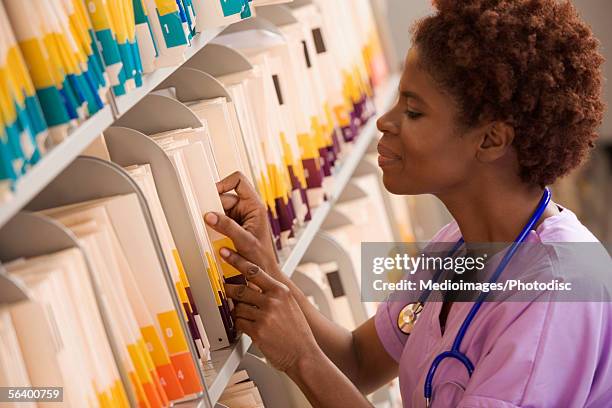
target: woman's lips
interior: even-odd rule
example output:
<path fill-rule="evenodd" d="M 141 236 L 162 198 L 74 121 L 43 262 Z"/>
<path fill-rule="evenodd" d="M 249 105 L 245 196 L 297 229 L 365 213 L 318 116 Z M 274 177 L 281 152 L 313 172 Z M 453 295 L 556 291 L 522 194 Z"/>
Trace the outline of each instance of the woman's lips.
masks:
<path fill-rule="evenodd" d="M 401 157 L 390 149 L 380 143 L 376 146 L 379 154 L 378 159 L 378 163 L 380 167 L 384 167 L 401 162 Z"/>

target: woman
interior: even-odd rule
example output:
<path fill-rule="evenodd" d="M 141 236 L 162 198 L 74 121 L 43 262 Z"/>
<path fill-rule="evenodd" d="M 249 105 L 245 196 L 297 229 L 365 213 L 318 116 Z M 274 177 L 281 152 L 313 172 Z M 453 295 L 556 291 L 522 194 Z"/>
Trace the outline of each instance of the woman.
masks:
<path fill-rule="evenodd" d="M 598 43 L 569 2 L 550 0 L 437 0 L 437 13 L 421 21 L 413 31 L 414 45 L 406 57 L 397 104 L 377 122 L 382 135 L 378 148 L 385 187 L 393 194 L 436 194 L 456 220 L 441 230 L 433 241 L 513 242 L 540 202 L 545 187 L 579 165 L 593 145 L 603 114 L 601 64 Z M 376 315 L 351 333 L 324 318 L 279 268 L 272 248 L 265 210 L 248 182 L 236 173 L 218 184 L 227 214 L 206 214 L 208 224 L 234 241 L 238 253 L 222 248 L 221 255 L 245 274 L 250 286 L 227 285 L 227 294 L 237 302 L 234 312 L 238 329 L 250 336 L 272 365 L 288 374 L 315 407 L 370 407 L 364 396 L 399 375 L 404 407 L 425 406 L 423 392 L 426 374 L 435 356 L 448 349 L 472 304 L 427 302 L 409 336 L 398 328 L 398 317 L 405 303 L 383 302 Z M 488 407 L 599 407 L 612 405 L 611 306 L 607 303 L 579 303 L 534 302 L 483 304 L 460 346 L 475 367 L 471 377 L 459 361 L 441 362 L 433 381 L 433 406 Z M 549 202 L 526 238 L 527 242 L 562 242 L 597 241 L 570 210 Z M 546 269 L 557 268 L 558 259 L 552 258 L 537 266 Z"/>

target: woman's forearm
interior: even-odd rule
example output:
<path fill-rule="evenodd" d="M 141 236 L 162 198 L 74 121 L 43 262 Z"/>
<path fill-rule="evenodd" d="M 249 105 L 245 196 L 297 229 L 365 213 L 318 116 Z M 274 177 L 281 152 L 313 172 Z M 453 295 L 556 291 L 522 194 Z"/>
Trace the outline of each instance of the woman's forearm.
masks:
<path fill-rule="evenodd" d="M 359 367 L 356 353 L 355 352 L 352 332 L 346 329 L 328 319 L 313 305 L 310 302 L 299 288 L 292 281 L 288 280 L 284 283 L 290 288 L 291 292 L 299 305 L 308 322 L 318 344 L 327 357 L 341 370 L 348 379 L 355 383 L 358 377 Z"/>
<path fill-rule="evenodd" d="M 324 408 L 343 408 L 348 406 L 358 408 L 373 407 L 367 399 L 356 387 L 322 351 L 319 352 L 309 355 L 303 356 L 296 365 L 286 372 L 289 377 L 295 382 L 313 406 Z"/>

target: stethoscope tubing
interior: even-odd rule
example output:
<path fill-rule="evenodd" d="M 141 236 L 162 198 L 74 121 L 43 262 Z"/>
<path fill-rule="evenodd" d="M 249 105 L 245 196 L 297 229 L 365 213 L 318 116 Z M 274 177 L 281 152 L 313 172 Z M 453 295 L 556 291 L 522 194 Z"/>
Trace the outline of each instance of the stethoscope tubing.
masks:
<path fill-rule="evenodd" d="M 488 293 L 482 291 L 475 301 L 463 322 L 454 340 L 451 349 L 437 355 L 432 362 L 427 374 L 424 385 L 424 394 L 427 406 L 429 407 L 433 389 L 433 379 L 438 367 L 443 360 L 447 358 L 452 358 L 456 359 L 462 363 L 468 372 L 470 378 L 474 370 L 474 365 L 465 354 L 460 351 L 460 347 L 469 327 L 483 303 Z M 551 199 L 551 191 L 546 187 L 535 211 L 497 267 L 491 278 L 489 279 L 489 283 L 495 283 L 522 243 L 526 240 L 528 234 L 539 220 L 546 209 Z M 460 238 L 448 256 L 453 256 L 464 242 L 463 238 Z M 426 300 L 431 291 L 422 294 L 422 304 Z M 436 282 L 439 277 L 439 272 L 433 277 Z"/>

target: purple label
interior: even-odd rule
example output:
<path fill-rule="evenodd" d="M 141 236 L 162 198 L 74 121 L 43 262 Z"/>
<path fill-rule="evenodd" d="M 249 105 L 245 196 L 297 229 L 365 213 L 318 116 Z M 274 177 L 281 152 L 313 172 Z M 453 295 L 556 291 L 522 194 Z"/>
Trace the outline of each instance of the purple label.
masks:
<path fill-rule="evenodd" d="M 331 164 L 329 160 L 328 154 L 327 147 L 319 148 L 319 152 L 321 160 L 321 167 L 323 171 L 324 176 L 327 177 L 331 175 Z"/>
<path fill-rule="evenodd" d="M 293 226 L 293 219 L 289 210 L 288 205 L 283 202 L 282 198 L 276 198 L 275 201 L 278 217 L 280 230 L 281 232 L 290 231 Z"/>
<path fill-rule="evenodd" d="M 323 176 L 322 169 L 316 163 L 316 159 L 303 159 L 303 165 L 307 172 L 307 177 L 306 179 L 308 188 L 317 188 L 322 187 Z"/>

